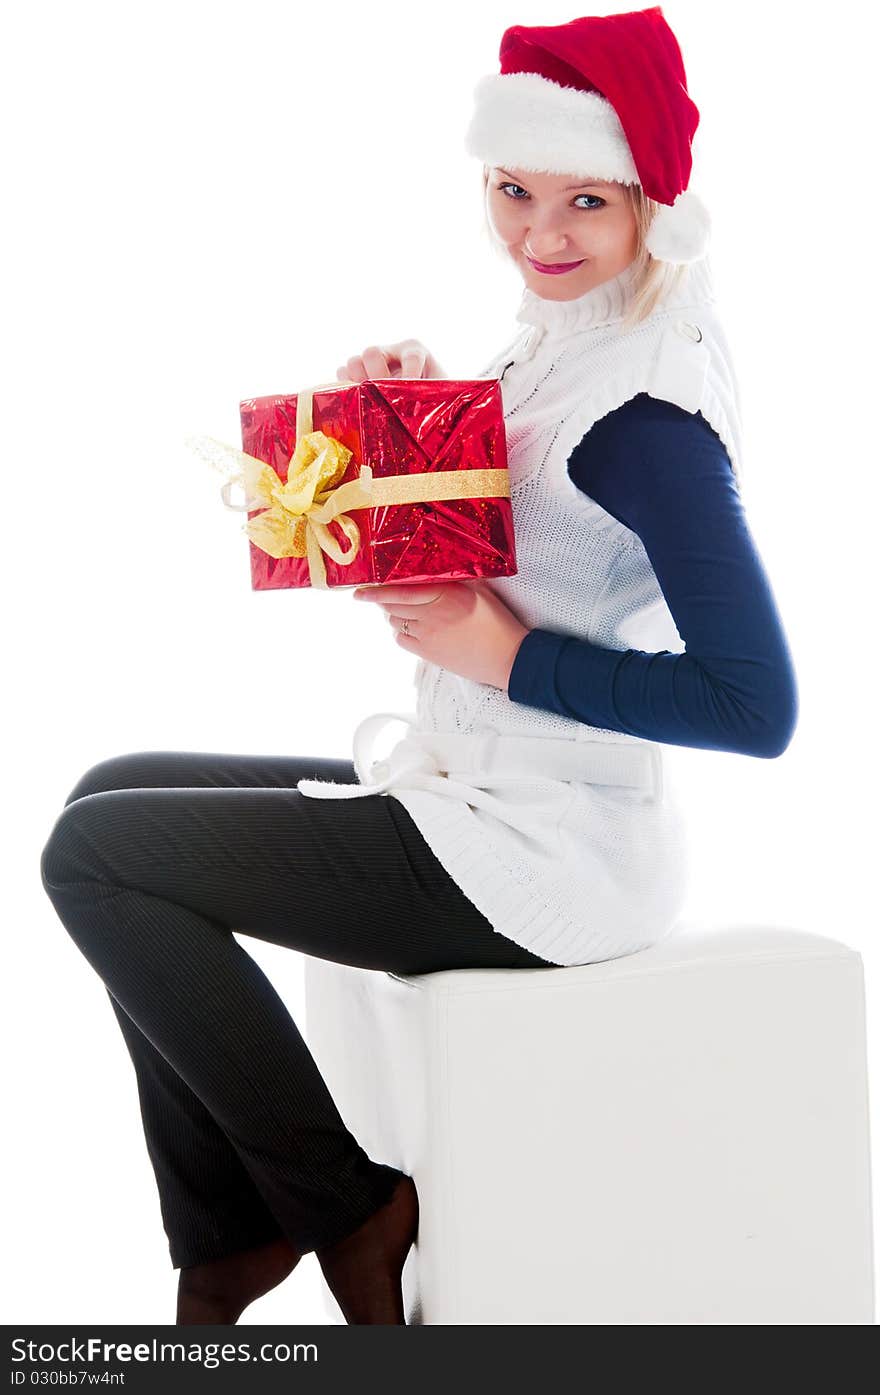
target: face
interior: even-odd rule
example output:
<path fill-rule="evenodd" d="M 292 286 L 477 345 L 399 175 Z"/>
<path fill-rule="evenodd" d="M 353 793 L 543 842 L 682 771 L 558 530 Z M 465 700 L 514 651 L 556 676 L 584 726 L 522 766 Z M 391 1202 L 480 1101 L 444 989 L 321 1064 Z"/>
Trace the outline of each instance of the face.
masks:
<path fill-rule="evenodd" d="M 543 298 L 559 301 L 574 299 L 626 269 L 637 254 L 637 224 L 621 184 L 608 181 L 578 182 L 577 177 L 490 167 L 486 189 L 486 211 L 492 231 L 519 268 L 527 286 Z M 550 273 L 534 263 L 552 266 L 579 262 L 570 270 Z"/>

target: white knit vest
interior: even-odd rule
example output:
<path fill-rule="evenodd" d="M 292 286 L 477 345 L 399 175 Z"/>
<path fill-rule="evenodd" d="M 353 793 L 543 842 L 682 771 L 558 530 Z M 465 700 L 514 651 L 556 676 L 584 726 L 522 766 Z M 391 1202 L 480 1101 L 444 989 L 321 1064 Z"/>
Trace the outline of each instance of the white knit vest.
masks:
<path fill-rule="evenodd" d="M 501 375 L 518 572 L 488 584 L 525 625 L 583 638 L 609 649 L 682 652 L 684 647 L 640 539 L 578 488 L 566 470 L 571 452 L 595 421 L 642 391 L 704 415 L 726 446 L 738 483 L 742 475 L 739 394 L 727 343 L 716 312 L 708 258 L 689 266 L 680 287 L 635 328 L 624 331 L 621 323 L 632 288 L 633 267 L 572 301 L 549 301 L 525 289 L 516 319 L 525 328 L 477 377 Z M 403 803 L 445 869 L 497 931 L 555 964 L 570 965 L 611 958 L 647 947 L 671 930 L 687 889 L 687 840 L 683 814 L 671 789 L 660 745 L 513 702 L 504 691 L 418 659 L 415 672 L 416 713 L 407 715 L 416 733 L 450 734 L 452 741 L 523 737 L 522 748 L 541 751 L 534 738 L 651 748 L 652 765 L 662 773 L 650 792 L 610 784 L 542 777 L 539 758 L 533 776 L 475 781 L 474 794 L 435 775 L 395 774 L 395 751 L 373 771 L 392 775 L 380 788 Z M 356 764 L 365 787 L 322 786 L 322 797 L 370 792 L 370 767 L 356 746 Z M 300 782 L 303 793 L 318 794 L 318 782 Z"/>

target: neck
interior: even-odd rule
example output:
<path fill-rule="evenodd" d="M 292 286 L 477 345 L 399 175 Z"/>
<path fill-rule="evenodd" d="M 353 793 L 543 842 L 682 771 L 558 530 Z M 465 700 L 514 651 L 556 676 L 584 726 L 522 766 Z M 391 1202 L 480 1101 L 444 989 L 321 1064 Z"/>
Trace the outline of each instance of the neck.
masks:
<path fill-rule="evenodd" d="M 540 327 L 550 336 L 562 336 L 614 323 L 623 319 L 631 303 L 636 264 L 632 263 L 619 274 L 599 284 L 578 297 L 563 301 L 548 300 L 525 286 L 516 318 L 519 323 Z M 689 265 L 677 289 L 661 301 L 659 308 L 668 308 L 712 299 L 713 295 L 708 257 L 703 258 Z"/>

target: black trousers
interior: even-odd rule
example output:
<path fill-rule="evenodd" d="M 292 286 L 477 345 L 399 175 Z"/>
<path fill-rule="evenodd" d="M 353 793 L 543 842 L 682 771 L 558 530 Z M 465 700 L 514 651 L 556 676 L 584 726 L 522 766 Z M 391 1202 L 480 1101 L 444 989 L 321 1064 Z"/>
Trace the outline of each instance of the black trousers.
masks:
<path fill-rule="evenodd" d="M 173 1268 L 211 1260 L 283 1234 L 302 1252 L 317 1249 L 353 1231 L 388 1199 L 402 1173 L 370 1158 L 345 1125 L 294 1020 L 259 966 L 232 931 L 337 962 L 409 975 L 467 967 L 556 967 L 496 933 L 442 867 L 402 804 L 389 795 L 319 801 L 295 789 L 299 777 L 355 782 L 352 762 L 320 758 L 149 751 L 106 759 L 84 774 L 66 801 L 41 855 L 41 879 L 62 923 L 103 981 L 135 1069 L 147 1148 L 155 1173 Z"/>

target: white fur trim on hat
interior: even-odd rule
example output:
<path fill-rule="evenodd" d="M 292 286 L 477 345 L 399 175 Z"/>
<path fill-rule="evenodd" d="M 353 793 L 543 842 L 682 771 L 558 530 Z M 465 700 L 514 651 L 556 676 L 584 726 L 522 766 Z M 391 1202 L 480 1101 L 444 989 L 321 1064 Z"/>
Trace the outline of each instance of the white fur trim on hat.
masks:
<path fill-rule="evenodd" d="M 627 139 L 613 105 L 599 93 L 564 86 L 542 76 L 540 73 L 490 74 L 480 79 L 474 90 L 475 109 L 465 136 L 465 150 L 490 167 L 498 166 L 636 184 L 640 182 Z"/>
<path fill-rule="evenodd" d="M 657 210 L 648 229 L 645 241 L 646 248 L 653 257 L 672 264 L 690 263 L 698 260 L 707 254 L 711 232 L 711 218 L 706 206 L 692 190 L 685 190 L 678 194 L 672 205 L 661 205 Z"/>

